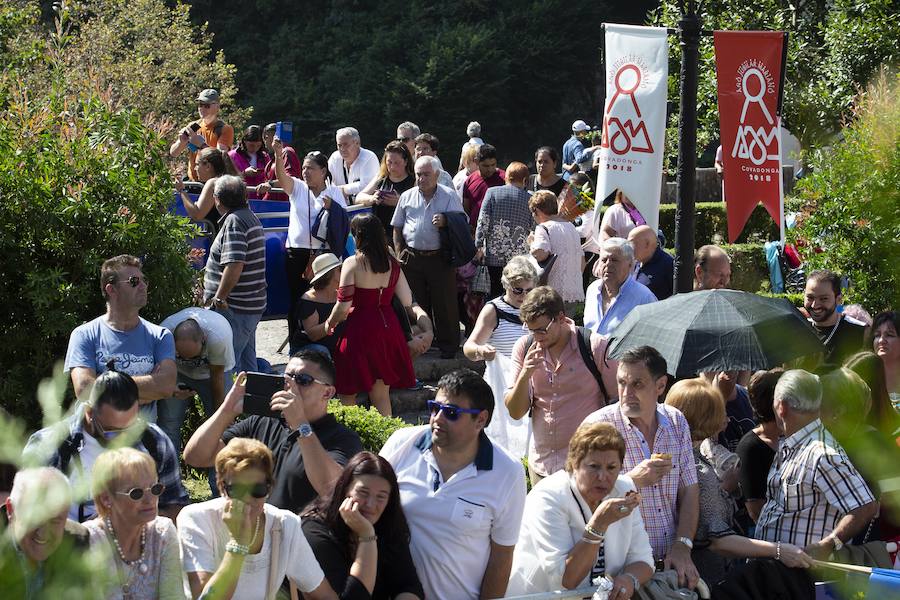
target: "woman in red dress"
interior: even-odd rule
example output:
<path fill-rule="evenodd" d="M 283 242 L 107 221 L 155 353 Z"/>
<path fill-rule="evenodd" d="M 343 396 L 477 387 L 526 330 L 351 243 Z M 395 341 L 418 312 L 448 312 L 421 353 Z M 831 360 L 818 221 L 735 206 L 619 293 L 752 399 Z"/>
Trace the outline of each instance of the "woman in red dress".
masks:
<path fill-rule="evenodd" d="M 406 309 L 412 304 L 412 294 L 399 264 L 389 252 L 383 226 L 372 213 L 353 217 L 349 228 L 356 244 L 356 254 L 344 261 L 336 305 L 326 321 L 326 330 L 330 331 L 346 319 L 343 331 L 338 338 L 334 360 L 337 373 L 336 389 L 344 405 L 354 405 L 357 393 L 368 392 L 371 403 L 385 416 L 391 416 L 390 386 L 407 388 L 415 386 L 415 377 L 407 343 L 396 314 L 390 304 L 395 293 Z"/>

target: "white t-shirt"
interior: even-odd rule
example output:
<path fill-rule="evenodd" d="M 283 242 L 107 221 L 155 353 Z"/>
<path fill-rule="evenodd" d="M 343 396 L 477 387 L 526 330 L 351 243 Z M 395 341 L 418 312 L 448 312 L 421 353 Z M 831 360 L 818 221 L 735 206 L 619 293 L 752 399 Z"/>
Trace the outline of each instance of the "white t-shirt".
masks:
<path fill-rule="evenodd" d="M 192 359 L 183 359 L 176 356 L 176 363 L 179 373 L 196 380 L 210 379 L 209 365 L 223 366 L 226 372 L 234 368 L 235 364 L 232 329 L 227 319 L 217 312 L 198 307 L 188 307 L 166 318 L 160 325 L 174 333 L 175 328 L 184 321 L 190 318 L 196 320 L 206 337 L 200 356 Z"/>
<path fill-rule="evenodd" d="M 443 482 L 431 449 L 430 426 L 402 428 L 391 436 L 379 453 L 392 464 L 397 476 L 401 500 L 411 533 L 410 551 L 427 598 L 454 599 L 477 599 L 490 553 L 491 541 L 504 546 L 512 546 L 516 543 L 526 495 L 525 474 L 522 464 L 499 446 L 482 436 L 476 460 Z"/>
<path fill-rule="evenodd" d="M 347 190 L 348 196 L 355 196 L 378 175 L 379 165 L 378 157 L 371 151 L 360 147 L 360 152 L 356 159 L 350 167 L 346 168 L 345 163 L 337 150 L 333 152 L 328 161 L 328 166 L 332 179 L 332 184 L 338 186 L 350 184 Z"/>
<path fill-rule="evenodd" d="M 312 228 L 317 216 L 324 206 L 324 197 L 328 197 L 342 206 L 346 207 L 344 196 L 342 191 L 334 185 L 328 185 L 318 196 L 314 195 L 303 180 L 292 177 L 294 184 L 289 198 L 291 206 L 286 247 L 291 248 L 320 249 L 325 245 L 322 241 L 313 236 Z M 342 249 L 338 249 L 339 253 Z"/>
<path fill-rule="evenodd" d="M 319 587 L 324 579 L 324 574 L 301 529 L 301 520 L 296 514 L 265 503 L 264 508 L 266 519 L 263 544 L 259 553 L 246 556 L 232 600 L 257 600 L 268 597 L 273 590 L 267 590 L 270 574 L 270 560 L 272 556 L 271 531 L 274 520 L 281 516 L 283 529 L 275 580 L 281 583 L 286 576 L 303 592 L 309 592 Z M 215 572 L 224 557 L 225 547 L 231 536 L 222 520 L 225 498 L 219 498 L 184 507 L 177 517 L 177 523 L 182 552 L 182 565 L 185 572 Z"/>

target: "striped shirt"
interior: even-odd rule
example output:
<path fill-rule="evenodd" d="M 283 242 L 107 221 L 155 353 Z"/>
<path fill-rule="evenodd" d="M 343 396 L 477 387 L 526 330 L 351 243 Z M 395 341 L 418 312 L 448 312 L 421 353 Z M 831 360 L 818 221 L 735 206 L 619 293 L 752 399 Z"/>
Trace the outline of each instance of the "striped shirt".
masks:
<path fill-rule="evenodd" d="M 625 474 L 653 454 L 671 454 L 673 469 L 656 484 L 640 489 L 641 497 L 640 509 L 655 559 L 663 559 L 667 554 L 676 534 L 678 508 L 678 491 L 682 488 L 699 484 L 688 423 L 682 413 L 672 406 L 661 404 L 657 406 L 657 431 L 650 447 L 638 428 L 622 414 L 621 405 L 617 403 L 605 407 L 587 416 L 583 423 L 606 422 L 613 424 L 625 440 L 626 452 L 622 470 Z"/>
<path fill-rule="evenodd" d="M 526 334 L 522 327 L 521 323 L 517 324 L 509 320 L 503 319 L 498 313 L 497 318 L 497 325 L 488 341 L 489 344 L 493 345 L 496 351 L 511 359 L 514 346 L 517 341 Z M 502 312 L 515 317 L 520 317 L 520 309 L 508 304 L 501 296 L 490 301 L 490 304 L 494 305 L 498 312 Z"/>
<path fill-rule="evenodd" d="M 265 237 L 261 223 L 257 217 L 249 208 L 245 207 L 228 213 L 219 222 L 219 231 L 210 249 L 209 259 L 206 265 L 204 279 L 204 300 L 207 302 L 215 297 L 221 282 L 224 267 L 232 263 L 243 263 L 243 269 L 238 281 L 225 299 L 231 309 L 238 313 L 262 313 L 266 306 L 266 285 L 265 270 L 266 264 Z"/>
<path fill-rule="evenodd" d="M 756 537 L 765 541 L 790 543 L 802 547 L 818 542 L 831 534 L 839 521 L 848 513 L 874 501 L 874 497 L 861 476 L 850 461 L 845 452 L 820 420 L 816 419 L 781 442 L 767 479 L 767 501 L 762 510 L 756 528 Z"/>

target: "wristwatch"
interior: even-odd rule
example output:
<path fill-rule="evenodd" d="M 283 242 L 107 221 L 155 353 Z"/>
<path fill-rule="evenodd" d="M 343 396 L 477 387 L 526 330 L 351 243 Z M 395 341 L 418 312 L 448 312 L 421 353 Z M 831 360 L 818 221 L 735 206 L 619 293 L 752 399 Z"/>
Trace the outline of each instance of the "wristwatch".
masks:
<path fill-rule="evenodd" d="M 675 541 L 680 542 L 692 550 L 694 546 L 693 542 L 690 538 L 682 536 L 681 537 L 677 537 Z"/>
<path fill-rule="evenodd" d="M 829 538 L 832 542 L 835 552 L 839 551 L 843 548 L 844 544 L 836 534 L 832 533 Z"/>
<path fill-rule="evenodd" d="M 301 423 L 295 430 L 299 433 L 300 438 L 305 438 L 310 437 L 313 433 L 313 429 L 309 423 L 303 422 L 305 423 Z"/>

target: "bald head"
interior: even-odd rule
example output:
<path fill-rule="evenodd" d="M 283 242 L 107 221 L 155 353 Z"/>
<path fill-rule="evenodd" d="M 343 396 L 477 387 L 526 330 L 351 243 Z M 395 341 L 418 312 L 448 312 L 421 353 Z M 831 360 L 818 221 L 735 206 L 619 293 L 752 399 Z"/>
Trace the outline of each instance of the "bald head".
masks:
<path fill-rule="evenodd" d="M 641 225 L 631 230 L 628 236 L 628 240 L 634 248 L 635 260 L 641 263 L 644 263 L 650 260 L 655 252 L 658 245 L 657 235 L 652 228 L 646 225 Z"/>

